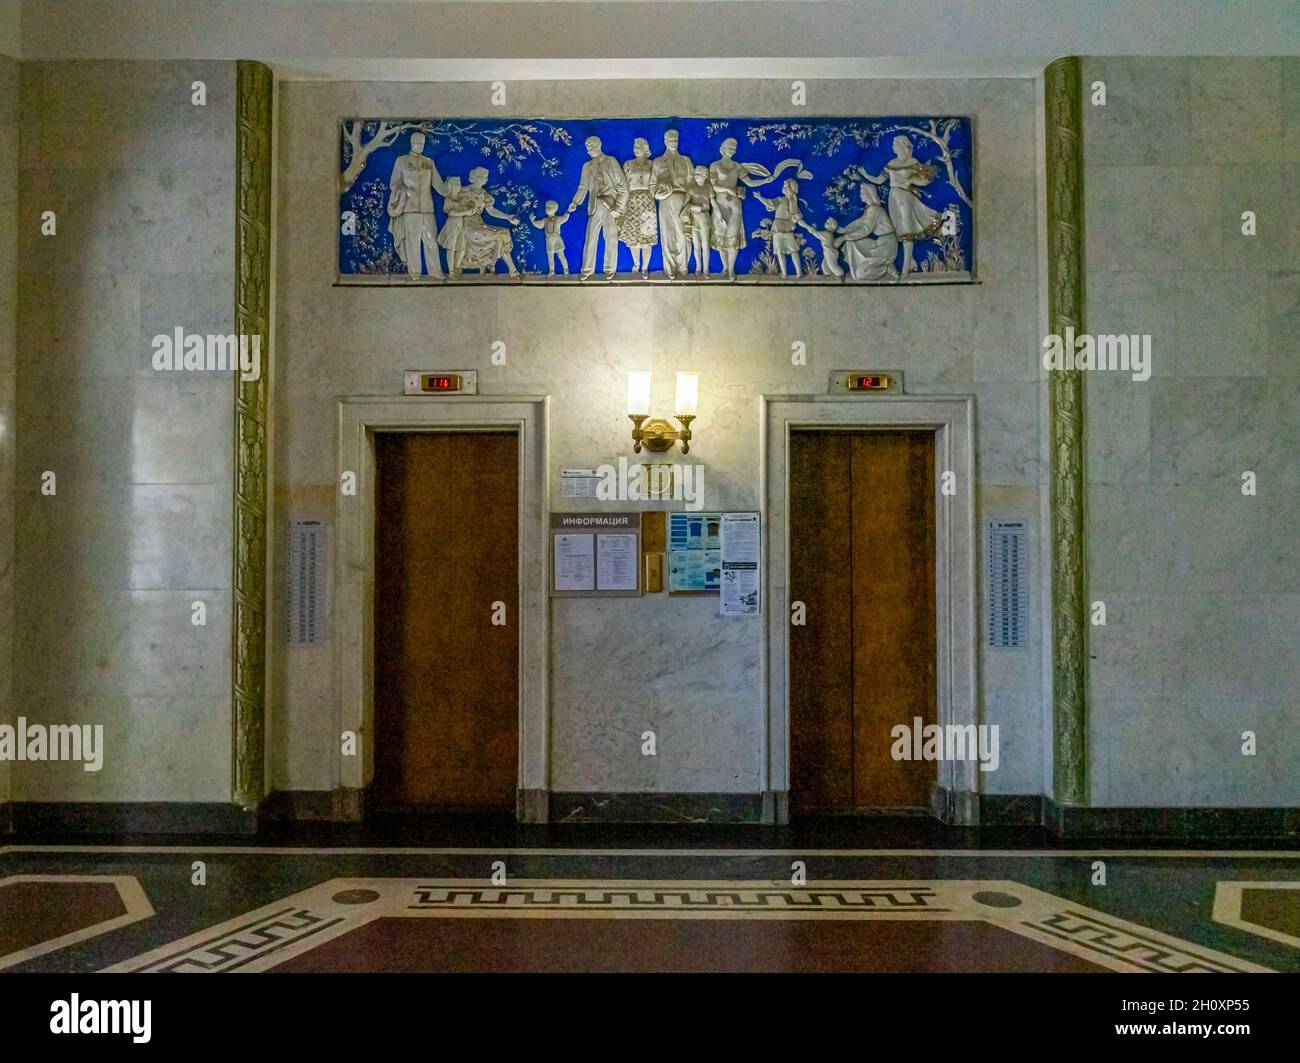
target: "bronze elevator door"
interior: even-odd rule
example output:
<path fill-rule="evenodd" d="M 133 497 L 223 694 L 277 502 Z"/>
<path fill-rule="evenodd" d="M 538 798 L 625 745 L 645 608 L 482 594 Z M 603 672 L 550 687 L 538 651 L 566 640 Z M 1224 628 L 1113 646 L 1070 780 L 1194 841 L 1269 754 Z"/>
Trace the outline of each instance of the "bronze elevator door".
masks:
<path fill-rule="evenodd" d="M 806 623 L 790 627 L 790 799 L 792 811 L 833 813 L 864 809 L 927 809 L 936 773 L 935 762 L 893 760 L 891 728 L 921 718 L 923 725 L 936 722 L 934 434 L 920 431 L 795 431 L 790 441 L 790 602 L 803 601 Z"/>
<path fill-rule="evenodd" d="M 378 434 L 375 439 L 377 468 L 375 540 L 374 643 L 375 794 L 379 807 L 420 806 L 460 812 L 515 808 L 518 747 L 518 435 L 501 432 Z M 493 624 L 495 602 L 504 603 L 504 625 Z"/>

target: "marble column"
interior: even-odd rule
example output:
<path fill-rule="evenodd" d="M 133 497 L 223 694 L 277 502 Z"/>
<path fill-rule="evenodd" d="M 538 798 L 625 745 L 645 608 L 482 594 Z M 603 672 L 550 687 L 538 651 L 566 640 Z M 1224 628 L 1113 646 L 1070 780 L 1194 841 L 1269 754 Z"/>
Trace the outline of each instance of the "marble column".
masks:
<path fill-rule="evenodd" d="M 1054 796 L 1058 805 L 1087 805 L 1087 645 L 1086 556 L 1084 514 L 1084 398 L 1081 372 L 1071 369 L 1049 374 L 1051 456 Z M 1084 240 L 1081 96 L 1082 88 L 1079 58 L 1067 56 L 1048 65 L 1045 76 L 1048 291 L 1048 332 L 1062 336 L 1068 326 L 1077 334 L 1084 332 Z"/>
<path fill-rule="evenodd" d="M 237 65 L 236 132 L 236 322 L 238 335 L 261 337 L 262 367 L 255 380 L 244 380 L 237 373 L 235 404 L 233 660 L 234 754 L 233 801 L 246 810 L 255 810 L 265 793 L 265 732 L 268 455 L 267 416 L 270 349 L 270 247 L 272 119 L 273 76 L 269 68 L 257 62 L 241 61 Z"/>

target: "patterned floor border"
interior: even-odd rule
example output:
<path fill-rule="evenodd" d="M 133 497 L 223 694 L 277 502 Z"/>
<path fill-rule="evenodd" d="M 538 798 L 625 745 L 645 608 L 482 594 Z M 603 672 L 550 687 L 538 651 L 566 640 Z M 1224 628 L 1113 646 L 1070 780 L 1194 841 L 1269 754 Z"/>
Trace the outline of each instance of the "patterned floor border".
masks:
<path fill-rule="evenodd" d="M 631 880 L 627 881 L 517 880 L 506 886 L 484 886 L 482 879 L 336 878 L 104 969 L 109 972 L 210 973 L 265 971 L 380 917 L 687 919 L 792 919 L 985 921 L 1020 936 L 1118 972 L 1217 973 L 1265 972 L 1269 969 L 1009 880 L 835 881 L 797 888 L 781 882 Z"/>
<path fill-rule="evenodd" d="M 21 882 L 80 882 L 97 884 L 110 883 L 115 886 L 125 909 L 124 914 L 28 947 L 0 956 L 0 969 L 10 967 L 81 942 L 155 915 L 155 911 L 135 876 L 124 876 L 61 874 L 20 874 L 0 879 L 0 887 Z"/>
<path fill-rule="evenodd" d="M 1300 938 L 1282 931 L 1247 920 L 1242 915 L 1243 890 L 1300 890 L 1300 882 L 1290 881 L 1221 881 L 1216 884 L 1212 916 L 1215 922 L 1300 949 Z"/>

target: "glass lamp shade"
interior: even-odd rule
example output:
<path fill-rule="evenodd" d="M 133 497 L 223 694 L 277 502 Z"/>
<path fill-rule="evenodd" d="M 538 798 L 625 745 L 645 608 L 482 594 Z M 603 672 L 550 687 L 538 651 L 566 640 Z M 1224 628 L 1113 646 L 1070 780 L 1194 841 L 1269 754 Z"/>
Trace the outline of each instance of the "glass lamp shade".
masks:
<path fill-rule="evenodd" d="M 694 372 L 677 372 L 676 377 L 676 397 L 674 411 L 676 415 L 695 416 L 697 412 L 698 386 L 698 380 L 699 374 Z"/>
<path fill-rule="evenodd" d="M 629 371 L 628 376 L 627 411 L 628 415 L 649 415 L 650 409 L 651 375 L 650 371 Z"/>

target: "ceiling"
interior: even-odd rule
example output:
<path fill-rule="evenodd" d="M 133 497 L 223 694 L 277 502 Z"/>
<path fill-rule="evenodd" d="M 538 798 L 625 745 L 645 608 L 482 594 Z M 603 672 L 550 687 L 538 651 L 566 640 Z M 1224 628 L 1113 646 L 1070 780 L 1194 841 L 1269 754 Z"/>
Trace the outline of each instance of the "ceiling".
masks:
<path fill-rule="evenodd" d="M 272 64 L 280 77 L 421 80 L 461 80 L 641 77 L 770 77 L 783 78 L 876 77 L 1035 76 L 1050 59 L 1067 54 L 1140 55 L 1287 55 L 1300 53 L 1300 18 L 1295 0 L 1082 0 L 656 0 L 163 0 L 0 0 L 0 50 L 26 58 L 259 58 Z"/>

